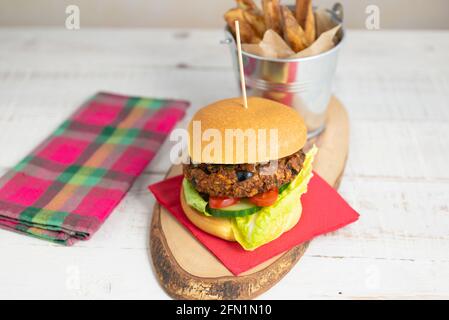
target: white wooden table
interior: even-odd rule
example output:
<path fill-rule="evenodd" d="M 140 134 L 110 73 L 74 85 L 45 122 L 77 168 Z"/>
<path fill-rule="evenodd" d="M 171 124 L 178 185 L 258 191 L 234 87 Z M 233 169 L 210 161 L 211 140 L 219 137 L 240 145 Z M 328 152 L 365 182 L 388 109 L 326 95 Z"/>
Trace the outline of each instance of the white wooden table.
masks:
<path fill-rule="evenodd" d="M 351 122 L 350 155 L 339 193 L 362 215 L 358 223 L 314 240 L 300 263 L 277 285 L 260 298 L 269 299 L 322 298 L 449 298 L 449 32 L 350 31 L 342 54 L 336 78 L 335 91 L 349 111 Z M 71 113 L 83 100 L 100 89 L 126 94 L 189 99 L 193 104 L 182 126 L 199 107 L 218 99 L 236 95 L 237 89 L 228 49 L 218 42 L 224 37 L 221 31 L 120 29 L 68 31 L 63 29 L 0 29 L 0 174 L 14 165 Z M 69 248 L 0 230 L 0 298 L 169 298 L 159 286 L 153 273 L 148 252 L 149 224 L 154 200 L 145 188 L 148 184 L 162 179 L 169 166 L 167 143 L 126 198 L 92 239 Z"/>

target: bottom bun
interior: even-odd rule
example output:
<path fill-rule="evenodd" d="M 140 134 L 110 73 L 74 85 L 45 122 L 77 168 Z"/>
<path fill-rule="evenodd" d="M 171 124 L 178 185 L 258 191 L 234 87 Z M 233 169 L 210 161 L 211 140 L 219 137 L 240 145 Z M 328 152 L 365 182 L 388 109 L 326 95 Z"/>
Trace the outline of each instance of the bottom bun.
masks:
<path fill-rule="evenodd" d="M 236 241 L 232 225 L 232 218 L 221 218 L 217 217 L 207 216 L 188 205 L 185 198 L 183 189 L 182 188 L 180 198 L 181 206 L 187 217 L 195 226 L 204 231 L 219 238 L 230 241 Z M 299 221 L 301 217 L 302 211 L 302 206 L 300 201 L 299 206 L 293 209 L 290 214 L 289 225 L 285 226 L 284 233 L 292 229 Z"/>
<path fill-rule="evenodd" d="M 186 215 L 189 220 L 196 226 L 200 229 L 208 233 L 225 240 L 232 241 L 236 241 L 232 227 L 232 223 L 231 218 L 222 218 L 207 216 L 193 208 L 188 205 L 185 199 L 184 192 L 185 191 L 181 190 L 180 200 L 181 202 L 182 208 Z"/>

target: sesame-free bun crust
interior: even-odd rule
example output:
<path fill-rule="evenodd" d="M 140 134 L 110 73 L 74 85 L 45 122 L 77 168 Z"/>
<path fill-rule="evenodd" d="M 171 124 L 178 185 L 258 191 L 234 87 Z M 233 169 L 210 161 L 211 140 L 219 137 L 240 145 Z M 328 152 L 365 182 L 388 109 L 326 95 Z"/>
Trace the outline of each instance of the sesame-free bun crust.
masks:
<path fill-rule="evenodd" d="M 231 218 L 223 218 L 207 216 L 193 208 L 188 205 L 185 198 L 183 189 L 181 189 L 180 196 L 180 200 L 182 208 L 187 217 L 195 226 L 204 231 L 219 238 L 230 241 L 236 241 L 236 240 L 232 226 L 232 222 Z M 302 213 L 302 206 L 300 202 L 299 206 L 291 210 L 291 215 L 290 224 L 285 228 L 284 233 L 288 231 L 294 227 L 299 221 L 301 217 Z"/>
<path fill-rule="evenodd" d="M 199 110 L 193 117 L 188 127 L 189 135 L 189 154 L 193 162 L 200 163 L 231 164 L 264 162 L 285 157 L 298 151 L 305 145 L 307 138 L 307 131 L 304 121 L 296 111 L 292 108 L 274 101 L 257 97 L 248 97 L 248 109 L 244 107 L 242 98 L 234 98 L 218 101 Z M 242 143 L 236 143 L 234 139 L 231 143 L 225 143 L 225 129 L 240 129 L 244 132 L 248 129 L 254 130 L 256 139 L 255 148 L 254 144 L 248 143 L 250 139 L 245 138 Z M 211 145 L 215 138 L 205 141 L 203 134 L 207 129 L 212 129 L 220 135 L 222 152 L 211 152 Z M 260 144 L 258 139 L 259 129 L 263 129 L 266 133 L 266 143 Z M 270 143 L 271 129 L 277 129 L 277 143 Z M 193 121 L 200 121 L 201 129 L 194 131 Z"/>

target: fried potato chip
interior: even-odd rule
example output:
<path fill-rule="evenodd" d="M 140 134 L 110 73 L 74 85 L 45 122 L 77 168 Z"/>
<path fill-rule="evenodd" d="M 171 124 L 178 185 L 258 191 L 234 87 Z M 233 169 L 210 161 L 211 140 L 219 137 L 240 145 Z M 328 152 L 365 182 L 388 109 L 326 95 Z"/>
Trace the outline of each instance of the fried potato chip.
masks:
<path fill-rule="evenodd" d="M 282 29 L 281 16 L 279 0 L 263 0 L 262 2 L 265 25 L 267 29 L 271 29 L 275 31 L 280 35 L 282 36 Z"/>
<path fill-rule="evenodd" d="M 284 37 L 285 41 L 289 44 L 293 51 L 298 52 L 308 47 L 309 43 L 308 42 L 304 31 L 297 21 L 293 14 L 288 7 L 282 5 L 281 10 L 283 21 L 283 29 Z"/>
<path fill-rule="evenodd" d="M 224 17 L 229 27 L 235 36 L 235 21 L 238 20 L 240 27 L 240 35 L 242 43 L 260 43 L 261 39 L 256 32 L 251 26 L 245 19 L 244 15 L 244 11 L 240 8 L 229 9 L 225 14 Z"/>
<path fill-rule="evenodd" d="M 305 32 L 306 38 L 309 44 L 313 43 L 316 39 L 316 33 L 315 18 L 312 5 L 312 0 L 296 0 L 296 18 L 299 24 Z"/>

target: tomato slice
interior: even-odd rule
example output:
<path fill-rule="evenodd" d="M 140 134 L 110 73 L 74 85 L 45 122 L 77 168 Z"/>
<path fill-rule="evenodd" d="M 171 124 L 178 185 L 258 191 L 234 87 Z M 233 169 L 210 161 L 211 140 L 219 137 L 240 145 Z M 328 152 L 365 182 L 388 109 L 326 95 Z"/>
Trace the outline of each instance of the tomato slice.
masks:
<path fill-rule="evenodd" d="M 218 209 L 228 207 L 239 202 L 239 199 L 237 198 L 225 197 L 209 197 L 209 207 L 214 209 Z"/>
<path fill-rule="evenodd" d="M 278 189 L 274 189 L 263 193 L 261 193 L 249 198 L 249 201 L 254 204 L 258 206 L 265 207 L 273 205 L 276 201 L 278 197 Z"/>

